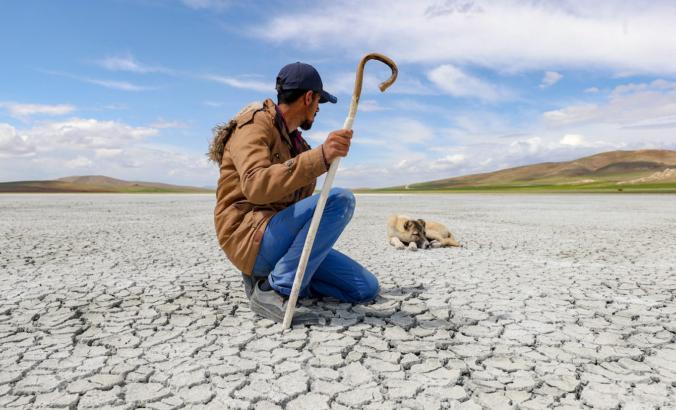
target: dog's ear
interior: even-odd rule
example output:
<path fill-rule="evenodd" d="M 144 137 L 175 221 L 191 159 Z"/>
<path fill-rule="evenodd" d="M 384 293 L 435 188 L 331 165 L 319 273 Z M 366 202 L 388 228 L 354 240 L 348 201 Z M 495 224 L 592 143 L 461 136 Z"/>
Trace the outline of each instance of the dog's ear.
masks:
<path fill-rule="evenodd" d="M 406 230 L 410 229 L 410 227 L 412 223 L 410 220 L 407 220 L 404 224 L 404 229 Z"/>
<path fill-rule="evenodd" d="M 418 221 L 422 226 L 424 229 L 425 225 L 425 221 L 421 219 L 418 219 Z"/>

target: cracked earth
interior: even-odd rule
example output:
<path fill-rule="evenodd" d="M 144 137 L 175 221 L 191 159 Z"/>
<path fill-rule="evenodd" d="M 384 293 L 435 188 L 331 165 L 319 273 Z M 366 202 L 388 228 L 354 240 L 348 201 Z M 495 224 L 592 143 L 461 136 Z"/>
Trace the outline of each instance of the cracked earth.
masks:
<path fill-rule="evenodd" d="M 676 383 L 676 195 L 479 195 L 358 196 L 355 217 L 336 246 L 374 271 L 381 283 L 381 294 L 372 304 L 352 305 L 329 300 L 303 302 L 323 315 L 323 325 L 295 328 L 281 335 L 279 325 L 255 316 L 248 307 L 240 275 L 227 261 L 217 245 L 212 222 L 213 196 L 207 195 L 0 195 L 0 408 L 147 409 L 206 408 L 287 409 L 406 408 L 414 409 L 587 408 L 675 408 Z M 396 250 L 387 244 L 385 224 L 390 212 L 443 221 L 466 247 L 413 252 Z"/>

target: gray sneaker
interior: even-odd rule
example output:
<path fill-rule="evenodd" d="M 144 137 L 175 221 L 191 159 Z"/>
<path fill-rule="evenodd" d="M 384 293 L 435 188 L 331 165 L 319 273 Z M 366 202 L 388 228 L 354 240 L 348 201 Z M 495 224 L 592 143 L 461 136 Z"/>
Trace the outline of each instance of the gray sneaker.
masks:
<path fill-rule="evenodd" d="M 279 323 L 282 323 L 287 309 L 288 301 L 274 290 L 262 291 L 256 283 L 250 299 L 251 310 L 259 315 Z M 319 324 L 319 315 L 306 308 L 301 306 L 297 306 L 293 315 L 292 325 L 314 325 Z"/>

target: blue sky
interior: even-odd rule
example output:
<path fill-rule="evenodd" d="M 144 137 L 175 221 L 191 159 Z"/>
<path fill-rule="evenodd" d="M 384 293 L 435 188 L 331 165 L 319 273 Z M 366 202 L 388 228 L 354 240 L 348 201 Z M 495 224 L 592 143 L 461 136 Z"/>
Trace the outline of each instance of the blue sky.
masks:
<path fill-rule="evenodd" d="M 298 60 L 313 64 L 322 75 L 326 89 L 339 97 L 338 104 L 323 104 L 313 129 L 304 134 L 313 146 L 321 143 L 328 132 L 341 127 L 348 110 L 356 65 L 363 54 L 373 51 L 384 53 L 399 63 L 400 79 L 384 94 L 376 86 L 389 75 L 381 63 L 368 64 L 351 153 L 341 164 L 336 184 L 349 187 L 381 187 L 442 178 L 544 161 L 561 161 L 608 150 L 654 148 L 676 149 L 676 4 L 667 1 L 635 2 L 529 1 L 296 1 L 238 2 L 226 0 L 145 0 L 53 1 L 8 0 L 0 4 L 0 181 L 56 178 L 71 175 L 101 174 L 125 179 L 214 186 L 218 167 L 207 162 L 205 154 L 213 125 L 226 121 L 246 103 L 274 96 L 274 79 L 281 66 Z"/>

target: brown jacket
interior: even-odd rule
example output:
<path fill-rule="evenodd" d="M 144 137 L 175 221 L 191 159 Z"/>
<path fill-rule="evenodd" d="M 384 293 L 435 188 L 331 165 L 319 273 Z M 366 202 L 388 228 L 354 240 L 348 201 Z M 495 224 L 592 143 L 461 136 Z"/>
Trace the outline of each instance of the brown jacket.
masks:
<path fill-rule="evenodd" d="M 292 158 L 289 138 L 285 126 L 279 126 L 274 102 L 268 98 L 261 108 L 245 111 L 236 117 L 237 125 L 226 144 L 220 166 L 220 174 L 216 193 L 217 201 L 214 212 L 215 227 L 220 245 L 231 262 L 245 274 L 251 275 L 267 223 L 274 214 L 313 193 L 317 177 L 327 171 L 321 146 L 301 153 Z"/>

